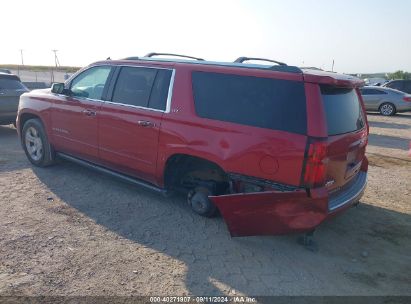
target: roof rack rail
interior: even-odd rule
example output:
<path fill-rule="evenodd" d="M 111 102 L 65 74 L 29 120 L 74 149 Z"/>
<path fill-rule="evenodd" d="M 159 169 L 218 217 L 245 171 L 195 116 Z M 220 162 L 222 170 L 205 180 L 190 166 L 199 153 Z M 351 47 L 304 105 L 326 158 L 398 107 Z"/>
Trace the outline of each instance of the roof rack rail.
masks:
<path fill-rule="evenodd" d="M 121 60 L 137 60 L 141 59 L 137 56 L 133 56 L 131 57 L 127 57 Z"/>
<path fill-rule="evenodd" d="M 236 63 L 243 63 L 245 61 L 255 60 L 259 61 L 263 61 L 275 63 L 282 66 L 288 66 L 285 63 L 269 59 L 262 58 L 250 57 L 239 57 L 233 62 Z"/>
<path fill-rule="evenodd" d="M 187 58 L 196 60 L 201 61 L 205 61 L 204 59 L 196 57 L 184 55 L 179 54 L 167 53 L 158 53 L 153 52 L 146 54 L 144 57 L 164 56 L 172 56 L 176 57 Z"/>

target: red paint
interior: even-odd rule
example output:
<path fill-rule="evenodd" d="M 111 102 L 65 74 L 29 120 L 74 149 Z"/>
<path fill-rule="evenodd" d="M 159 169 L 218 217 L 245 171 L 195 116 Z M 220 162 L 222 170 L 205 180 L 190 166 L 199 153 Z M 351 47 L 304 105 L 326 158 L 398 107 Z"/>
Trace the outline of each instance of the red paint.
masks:
<path fill-rule="evenodd" d="M 159 135 L 163 113 L 136 108 L 132 108 L 108 103 L 102 105 L 100 112 L 99 129 L 98 135 L 99 141 L 99 152 L 100 160 L 106 166 L 125 173 L 131 175 L 135 176 L 153 183 L 157 183 L 156 174 L 156 169 Z M 152 122 L 153 126 L 145 126 L 138 123 L 148 121 Z"/>
<path fill-rule="evenodd" d="M 225 220 L 229 230 L 232 236 L 269 235 L 286 234 L 286 233 L 307 231 L 314 228 L 324 221 L 327 215 L 327 198 L 326 196 L 315 199 L 309 198 L 304 190 L 294 192 L 285 193 L 277 192 L 268 192 L 245 194 L 237 194 L 212 197 L 213 202 L 217 205 Z"/>
<path fill-rule="evenodd" d="M 164 174 L 167 160 L 175 154 L 184 154 L 199 157 L 215 163 L 225 171 L 299 187 L 304 179 L 303 169 L 306 165 L 305 155 L 308 141 L 313 138 L 322 139 L 326 146 L 328 163 L 325 170 L 328 177 L 335 179 L 335 183 L 329 188 L 324 188 L 324 182 L 308 192 L 303 189 L 291 192 L 265 192 L 249 194 L 236 194 L 212 197 L 226 221 L 232 235 L 279 234 L 311 230 L 332 215 L 328 214 L 328 191 L 343 185 L 347 180 L 347 161 L 361 163 L 361 170 L 366 171 L 368 164 L 364 155 L 368 130 L 364 129 L 354 133 L 328 137 L 319 84 L 357 88 L 363 83 L 349 76 L 308 70 L 303 73 L 288 73 L 276 71 L 184 63 L 135 61 L 102 61 L 94 64 L 150 66 L 176 69 L 170 113 L 164 113 L 101 102 L 87 101 L 51 94 L 49 90 L 34 91 L 21 97 L 18 118 L 18 130 L 21 130 L 20 120 L 27 114 L 37 115 L 43 122 L 50 142 L 55 150 L 68 153 L 126 174 L 140 178 L 160 187 L 164 187 Z M 191 77 L 192 71 L 204 71 L 299 81 L 304 81 L 307 106 L 307 135 L 302 135 L 201 118 L 195 114 Z M 138 121 L 149 121 L 153 123 L 150 127 L 140 125 Z M 97 115 L 87 115 L 88 111 L 94 111 Z M 71 132 L 65 134 L 65 128 Z M 346 160 L 349 153 L 351 158 Z"/>

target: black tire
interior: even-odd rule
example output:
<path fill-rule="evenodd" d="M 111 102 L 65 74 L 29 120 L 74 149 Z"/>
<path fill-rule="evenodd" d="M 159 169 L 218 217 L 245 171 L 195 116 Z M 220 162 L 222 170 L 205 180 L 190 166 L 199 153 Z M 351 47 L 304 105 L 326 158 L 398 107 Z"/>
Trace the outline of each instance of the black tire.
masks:
<path fill-rule="evenodd" d="M 29 119 L 24 125 L 22 130 L 21 137 L 22 145 L 27 157 L 32 164 L 39 167 L 44 167 L 52 165 L 55 161 L 54 152 L 51 147 L 47 137 L 44 127 L 42 123 L 39 119 Z"/>
<path fill-rule="evenodd" d="M 394 104 L 390 103 L 384 103 L 380 105 L 379 112 L 384 116 L 392 116 L 396 114 L 396 108 Z"/>
<path fill-rule="evenodd" d="M 211 194 L 210 190 L 204 187 L 197 187 L 197 188 L 193 190 L 188 193 L 188 201 L 193 211 L 201 216 L 211 218 L 209 217 L 214 217 L 217 213 L 217 209 L 213 202 L 207 197 Z"/>

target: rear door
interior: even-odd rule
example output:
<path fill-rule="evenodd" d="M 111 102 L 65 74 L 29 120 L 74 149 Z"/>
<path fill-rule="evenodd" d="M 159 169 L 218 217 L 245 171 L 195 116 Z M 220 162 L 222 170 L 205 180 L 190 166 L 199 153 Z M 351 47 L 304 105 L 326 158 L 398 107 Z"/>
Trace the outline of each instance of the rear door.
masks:
<path fill-rule="evenodd" d="M 328 136 L 327 142 L 328 144 L 328 152 L 327 175 L 326 186 L 329 192 L 332 193 L 339 190 L 355 176 L 360 170 L 365 153 L 365 147 L 367 143 L 367 135 L 366 118 L 362 108 L 359 95 L 356 89 L 348 88 L 341 88 L 323 85 L 321 89 L 322 100 L 326 117 Z"/>
<path fill-rule="evenodd" d="M 23 93 L 28 92 L 28 89 L 22 84 L 17 76 L 13 76 L 1 77 L 0 75 L 0 123 L 10 123 L 15 121 L 19 102 L 19 98 Z"/>
<path fill-rule="evenodd" d="M 361 89 L 361 92 L 365 106 L 367 110 L 374 110 L 374 111 L 378 110 L 379 106 L 382 102 L 384 98 L 387 93 L 381 90 L 374 89 L 368 88 L 363 88 L 365 89 Z"/>
<path fill-rule="evenodd" d="M 167 103 L 173 71 L 169 69 L 142 67 L 124 66 L 119 67 L 113 79 L 114 86 L 111 90 L 109 100 L 102 104 L 99 127 L 99 155 L 102 162 L 107 166 L 113 169 L 156 184 L 155 176 L 157 160 L 158 142 L 162 116 L 168 110 Z"/>

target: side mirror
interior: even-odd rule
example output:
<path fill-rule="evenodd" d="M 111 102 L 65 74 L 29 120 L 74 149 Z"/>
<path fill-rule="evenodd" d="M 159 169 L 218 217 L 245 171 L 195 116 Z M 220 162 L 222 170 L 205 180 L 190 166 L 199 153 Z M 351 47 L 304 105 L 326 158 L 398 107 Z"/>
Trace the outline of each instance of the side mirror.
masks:
<path fill-rule="evenodd" d="M 64 88 L 64 83 L 53 83 L 51 87 L 51 92 L 57 94 L 62 94 L 66 93 L 65 86 Z"/>

